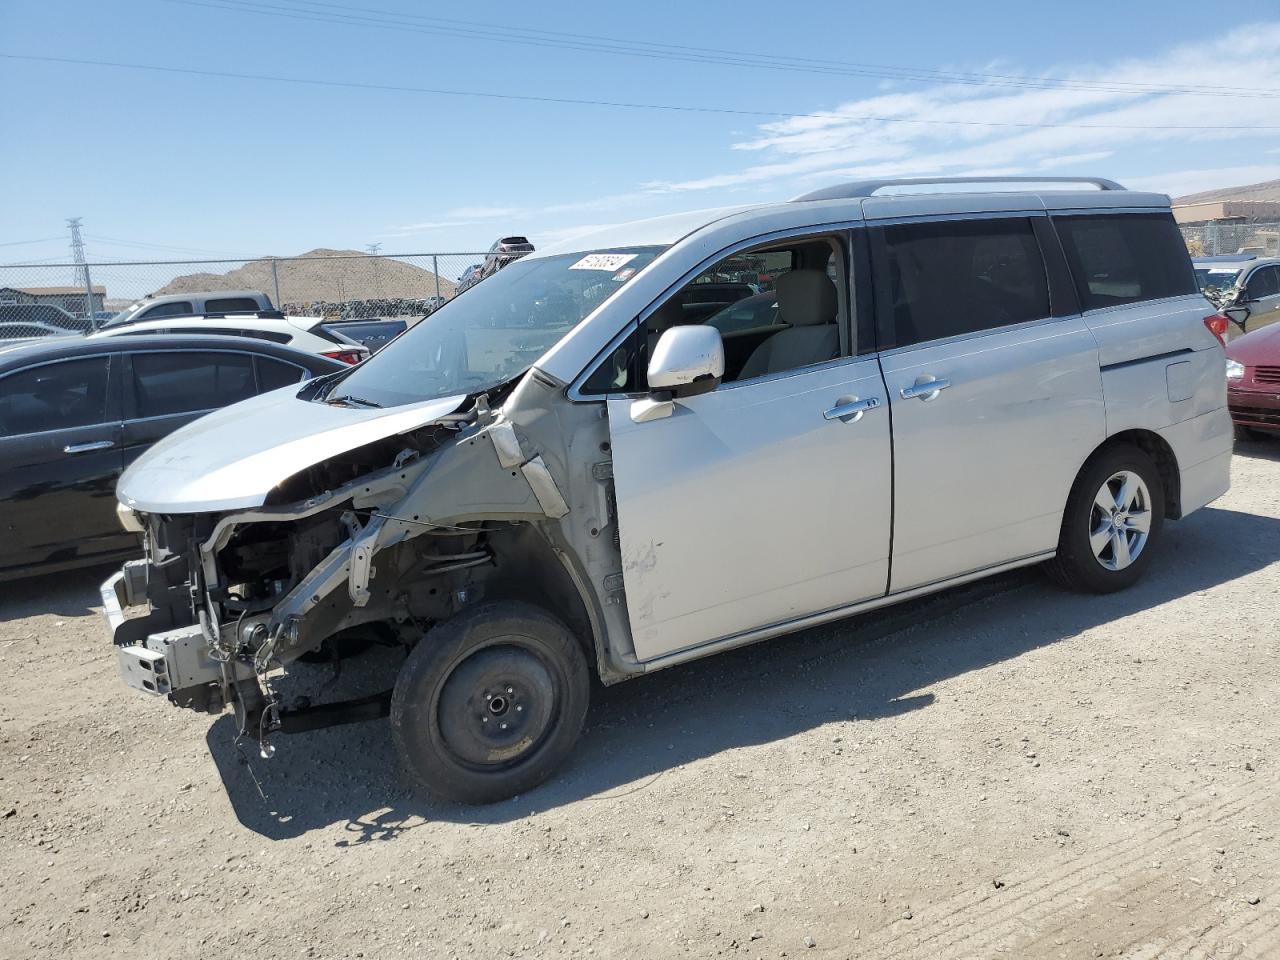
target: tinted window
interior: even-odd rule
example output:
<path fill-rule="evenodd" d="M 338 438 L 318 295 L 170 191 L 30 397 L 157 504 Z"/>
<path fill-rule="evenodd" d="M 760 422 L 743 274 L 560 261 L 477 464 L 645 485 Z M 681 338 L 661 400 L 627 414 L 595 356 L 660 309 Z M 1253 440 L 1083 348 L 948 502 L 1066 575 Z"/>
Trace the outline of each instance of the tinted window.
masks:
<path fill-rule="evenodd" d="M 1251 299 L 1260 299 L 1275 296 L 1280 293 L 1280 270 L 1274 267 L 1264 267 L 1252 272 L 1246 284 L 1246 298 Z"/>
<path fill-rule="evenodd" d="M 205 310 L 211 313 L 234 312 L 257 312 L 261 307 L 253 298 L 239 297 L 228 297 L 230 298 L 208 299 L 205 303 Z"/>
<path fill-rule="evenodd" d="M 148 309 L 139 314 L 135 319 L 136 322 L 155 320 L 166 317 L 190 315 L 194 312 L 191 302 L 181 301 L 161 304 Z"/>
<path fill-rule="evenodd" d="M 1021 218 L 900 224 L 873 231 L 878 296 L 893 327 L 890 342 L 907 345 L 1039 319 L 1050 315 L 1047 281 L 1043 260 L 1029 220 Z"/>
<path fill-rule="evenodd" d="M 257 356 L 256 361 L 258 366 L 259 386 L 260 392 L 266 392 L 299 382 L 306 376 L 307 371 L 302 368 L 290 363 Z"/>
<path fill-rule="evenodd" d="M 16 435 L 104 423 L 108 420 L 107 403 L 108 357 L 95 357 L 41 365 L 23 370 L 0 379 L 0 432 L 6 435 Z"/>
<path fill-rule="evenodd" d="M 235 353 L 174 353 L 159 352 L 135 354 L 132 359 L 134 386 L 138 417 L 169 415 L 221 407 L 252 396 L 255 392 L 252 360 L 248 355 Z"/>
<path fill-rule="evenodd" d="M 1194 293 L 1198 289 L 1186 246 L 1171 214 L 1112 214 L 1059 217 L 1054 218 L 1072 271 L 1083 309 L 1091 309 Z"/>

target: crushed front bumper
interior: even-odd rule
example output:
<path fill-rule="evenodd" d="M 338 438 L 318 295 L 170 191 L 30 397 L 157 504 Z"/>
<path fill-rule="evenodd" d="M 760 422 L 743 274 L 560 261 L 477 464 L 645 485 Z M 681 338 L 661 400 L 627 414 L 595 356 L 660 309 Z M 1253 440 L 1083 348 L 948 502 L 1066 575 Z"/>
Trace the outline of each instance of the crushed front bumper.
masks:
<path fill-rule="evenodd" d="M 212 709 L 211 689 L 230 680 L 247 679 L 254 674 L 249 666 L 237 662 L 223 663 L 210 656 L 210 647 L 200 624 L 174 624 L 171 612 L 151 609 L 145 616 L 126 617 L 126 609 L 148 605 L 146 593 L 147 561 L 130 561 L 100 586 L 104 615 L 116 654 L 121 677 L 128 686 L 150 695 L 167 697 L 177 704 Z"/>

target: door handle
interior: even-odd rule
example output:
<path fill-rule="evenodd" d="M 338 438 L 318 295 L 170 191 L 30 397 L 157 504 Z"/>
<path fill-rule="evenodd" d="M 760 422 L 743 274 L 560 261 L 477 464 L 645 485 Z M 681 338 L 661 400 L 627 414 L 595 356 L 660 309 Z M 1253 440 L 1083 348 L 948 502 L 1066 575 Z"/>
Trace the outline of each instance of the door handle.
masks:
<path fill-rule="evenodd" d="M 927 379 L 921 378 L 914 385 L 902 388 L 900 392 L 902 399 L 919 399 L 925 402 L 935 399 L 941 391 L 951 386 L 951 380 L 944 378 L 931 378 Z"/>
<path fill-rule="evenodd" d="M 841 398 L 833 408 L 826 410 L 823 414 L 824 420 L 840 420 L 847 423 L 859 421 L 865 412 L 879 407 L 880 403 L 878 397 L 860 399 L 856 398 Z"/>
<path fill-rule="evenodd" d="M 76 454 L 109 449 L 115 446 L 114 441 L 108 440 L 97 441 L 66 445 L 64 448 L 64 454 Z"/>

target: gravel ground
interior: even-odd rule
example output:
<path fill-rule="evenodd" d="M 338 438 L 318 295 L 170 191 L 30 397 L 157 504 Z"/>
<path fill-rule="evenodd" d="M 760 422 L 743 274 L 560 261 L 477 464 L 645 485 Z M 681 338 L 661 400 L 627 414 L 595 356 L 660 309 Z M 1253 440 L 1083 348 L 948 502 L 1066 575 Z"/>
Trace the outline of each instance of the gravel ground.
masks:
<path fill-rule="evenodd" d="M 413 796 L 398 777 L 385 723 L 368 723 L 280 739 L 275 759 L 242 761 L 232 744 L 231 720 L 180 712 L 122 686 L 95 603 L 101 571 L 0 586 L 0 900 L 0 957 L 712 957 L 1280 957 L 1280 726 L 1280 661 L 1275 644 L 1280 563 L 1280 444 L 1252 443 L 1238 447 L 1231 493 L 1210 508 L 1167 528 L 1161 555 L 1137 589 L 1104 598 L 1063 594 L 1031 571 L 598 691 L 580 748 L 558 779 L 515 801 L 469 810 Z M 337 689 L 370 690 L 394 663 L 375 655 L 349 662 Z M 288 681 L 291 691 L 318 690 L 330 677 L 324 667 L 304 667 Z"/>

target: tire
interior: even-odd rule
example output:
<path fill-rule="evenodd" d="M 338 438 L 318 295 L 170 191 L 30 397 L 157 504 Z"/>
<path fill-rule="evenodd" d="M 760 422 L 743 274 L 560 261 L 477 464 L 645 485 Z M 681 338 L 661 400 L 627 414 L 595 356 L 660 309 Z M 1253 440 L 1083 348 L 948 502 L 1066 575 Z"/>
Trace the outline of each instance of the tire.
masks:
<path fill-rule="evenodd" d="M 1238 441 L 1258 441 L 1266 438 L 1266 434 L 1263 432 L 1250 427 L 1238 424 L 1233 424 L 1234 438 Z"/>
<path fill-rule="evenodd" d="M 390 720 L 396 750 L 416 786 L 444 798 L 467 804 L 493 803 L 522 793 L 545 781 L 569 754 L 581 733 L 590 696 L 589 665 L 580 644 L 563 623 L 538 607 L 515 601 L 484 603 L 430 629 L 409 655 L 401 669 L 393 691 Z"/>
<path fill-rule="evenodd" d="M 1082 468 L 1068 497 L 1056 557 L 1045 565 L 1049 573 L 1061 585 L 1080 592 L 1107 593 L 1129 587 L 1139 579 L 1149 565 L 1162 534 L 1165 505 L 1164 488 L 1154 461 L 1144 452 L 1131 444 L 1114 444 L 1095 453 Z M 1103 505 L 1114 508 L 1104 512 Z"/>

